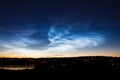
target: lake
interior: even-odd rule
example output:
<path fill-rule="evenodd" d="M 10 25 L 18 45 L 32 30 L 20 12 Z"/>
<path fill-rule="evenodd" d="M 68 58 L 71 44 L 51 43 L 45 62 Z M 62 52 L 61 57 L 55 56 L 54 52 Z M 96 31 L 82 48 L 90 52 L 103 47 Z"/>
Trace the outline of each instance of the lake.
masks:
<path fill-rule="evenodd" d="M 30 66 L 15 66 L 11 65 L 13 66 L 10 65 L 8 66 L 0 66 L 0 69 L 5 70 L 23 70 L 30 69 L 34 69 L 34 67 Z"/>

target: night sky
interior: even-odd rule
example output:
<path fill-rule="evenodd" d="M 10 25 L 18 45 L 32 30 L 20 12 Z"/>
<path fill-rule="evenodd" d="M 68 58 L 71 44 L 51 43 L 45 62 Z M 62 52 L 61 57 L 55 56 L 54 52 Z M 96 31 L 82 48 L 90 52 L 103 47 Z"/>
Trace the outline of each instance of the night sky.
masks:
<path fill-rule="evenodd" d="M 56 1 L 47 0 L 49 1 L 33 0 L 28 1 L 16 0 L 0 0 L 0 57 L 56 57 L 83 56 L 120 56 L 120 3 L 114 0 L 93 1 L 89 0 L 78 1 L 72 0 L 74 1 L 66 1 L 62 0 Z"/>

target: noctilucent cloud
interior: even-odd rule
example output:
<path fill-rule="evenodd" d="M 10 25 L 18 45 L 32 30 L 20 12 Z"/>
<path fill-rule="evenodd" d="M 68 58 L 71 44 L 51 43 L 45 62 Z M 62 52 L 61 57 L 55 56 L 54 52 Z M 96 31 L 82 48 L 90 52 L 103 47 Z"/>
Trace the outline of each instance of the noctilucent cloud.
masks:
<path fill-rule="evenodd" d="M 80 50 L 81 49 L 86 48 L 90 48 L 95 47 L 99 45 L 104 44 L 106 39 L 105 40 L 105 36 L 106 35 L 95 32 L 80 32 L 74 33 L 70 32 L 68 28 L 56 26 L 52 26 L 46 34 L 47 35 L 46 39 L 42 39 L 41 36 L 43 36 L 39 33 L 39 29 L 38 31 L 34 30 L 33 31 L 29 30 L 25 31 L 20 31 L 20 33 L 16 33 L 15 35 L 11 36 L 11 39 L 6 38 L 8 39 L 7 40 L 1 39 L 0 41 L 2 50 L 3 50 L 7 51 L 5 50 L 16 52 L 16 53 L 19 52 L 21 53 L 22 51 L 23 53 L 28 51 L 28 55 L 29 53 L 29 49 L 30 51 L 34 50 L 32 51 L 34 52 L 29 54 L 34 54 L 35 52 L 33 51 L 37 51 L 41 53 L 39 54 L 43 53 L 61 53 L 63 54 L 68 53 L 72 53 L 74 51 L 76 52 Z M 36 36 L 36 35 L 40 37 L 37 37 L 41 39 L 39 39 L 32 38 Z M 40 53 L 36 53 L 38 54 Z"/>
<path fill-rule="evenodd" d="M 0 57 L 52 57 L 56 56 L 58 57 L 63 56 L 61 57 L 74 56 L 94 56 L 98 55 L 107 56 L 120 56 L 120 35 L 119 37 L 120 29 L 120 10 L 120 6 L 117 2 L 113 1 L 109 1 L 109 3 L 106 1 L 101 2 L 83 1 L 72 1 L 68 2 L 62 1 L 58 2 L 52 1 L 48 2 L 38 1 L 39 2 L 31 1 L 28 2 L 24 1 L 10 1 L 4 0 L 6 1 L 0 1 L 0 53 Z"/>

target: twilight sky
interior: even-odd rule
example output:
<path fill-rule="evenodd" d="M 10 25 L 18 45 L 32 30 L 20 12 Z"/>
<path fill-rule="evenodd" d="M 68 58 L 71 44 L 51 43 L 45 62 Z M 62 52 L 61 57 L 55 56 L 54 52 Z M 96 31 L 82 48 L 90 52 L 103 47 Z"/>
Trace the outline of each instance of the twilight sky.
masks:
<path fill-rule="evenodd" d="M 104 56 L 120 56 L 120 4 L 118 0 L 118 2 L 114 0 L 107 1 L 92 1 L 88 0 L 80 1 L 82 0 L 77 1 L 73 0 L 74 1 L 66 1 L 62 0 L 58 1 L 44 1 L 32 0 L 28 1 L 12 0 L 0 0 L 0 57 L 57 57 L 64 56 L 62 57 L 71 56 L 95 56 L 99 55 Z"/>

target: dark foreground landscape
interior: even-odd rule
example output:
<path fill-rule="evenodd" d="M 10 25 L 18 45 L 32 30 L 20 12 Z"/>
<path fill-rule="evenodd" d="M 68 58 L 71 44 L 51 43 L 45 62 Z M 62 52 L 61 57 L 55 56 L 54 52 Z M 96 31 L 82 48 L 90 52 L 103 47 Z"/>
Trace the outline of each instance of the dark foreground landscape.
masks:
<path fill-rule="evenodd" d="M 0 58 L 0 80 L 7 80 L 5 79 L 14 80 L 48 80 L 53 79 L 57 80 L 59 79 L 63 80 L 65 79 L 80 80 L 89 79 L 89 80 L 93 79 L 97 80 L 98 79 L 110 79 L 114 80 L 119 79 L 120 71 L 120 58 L 118 57 L 109 57 L 98 56 L 94 57 L 82 57 L 64 58 L 41 58 L 37 59 L 29 58 Z M 22 70 L 18 69 L 9 69 L 10 66 L 11 67 L 19 67 L 17 66 L 32 67 L 27 69 L 27 68 Z M 5 69 L 6 65 L 9 68 L 7 69 Z"/>

